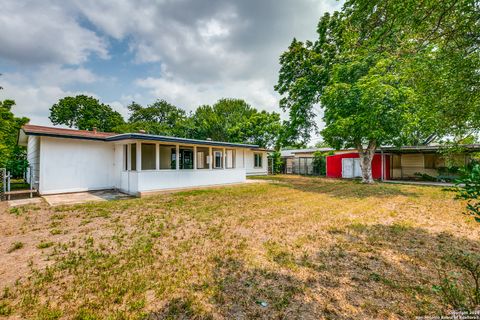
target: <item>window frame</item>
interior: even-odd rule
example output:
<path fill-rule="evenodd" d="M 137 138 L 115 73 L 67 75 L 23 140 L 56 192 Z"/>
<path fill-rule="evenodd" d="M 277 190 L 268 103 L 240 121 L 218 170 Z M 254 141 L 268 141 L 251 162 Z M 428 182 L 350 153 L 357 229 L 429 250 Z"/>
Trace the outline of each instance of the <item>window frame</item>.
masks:
<path fill-rule="evenodd" d="M 235 162 L 236 158 L 236 154 L 235 149 L 226 149 L 225 152 L 225 165 L 226 169 L 234 169 L 236 168 L 236 164 Z M 229 166 L 229 161 L 230 157 L 228 155 L 230 151 L 231 155 L 231 166 Z"/>
<path fill-rule="evenodd" d="M 255 169 L 259 169 L 263 168 L 263 154 L 261 153 L 255 152 L 254 155 L 254 167 Z M 260 165 L 257 165 L 257 158 L 258 156 L 259 164 Z"/>
<path fill-rule="evenodd" d="M 122 147 L 123 145 L 122 151 L 123 149 L 123 170 L 124 172 L 129 170 L 128 167 L 128 144 L 123 144 Z"/>
<path fill-rule="evenodd" d="M 156 144 L 154 143 L 142 142 L 140 146 L 141 156 L 141 171 L 152 171 L 156 170 Z M 153 164 L 152 168 L 144 168 L 145 160 L 146 158 L 144 152 L 144 147 L 148 147 L 147 146 L 151 148 L 153 147 Z"/>
<path fill-rule="evenodd" d="M 131 144 L 130 145 L 130 171 L 137 171 L 137 167 L 138 165 L 136 160 L 137 160 L 136 156 L 137 148 L 137 143 L 133 143 Z"/>
<path fill-rule="evenodd" d="M 212 168 L 215 169 L 223 169 L 223 152 L 219 150 L 214 150 L 213 153 L 213 164 Z M 217 162 L 217 154 L 220 154 L 220 166 L 216 166 Z"/>

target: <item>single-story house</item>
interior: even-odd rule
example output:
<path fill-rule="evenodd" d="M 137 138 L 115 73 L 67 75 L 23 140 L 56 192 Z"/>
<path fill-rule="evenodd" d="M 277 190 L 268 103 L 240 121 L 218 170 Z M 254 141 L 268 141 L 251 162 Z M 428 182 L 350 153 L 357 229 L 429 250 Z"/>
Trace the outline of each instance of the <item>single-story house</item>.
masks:
<path fill-rule="evenodd" d="M 372 161 L 372 174 L 374 179 L 390 180 L 421 179 L 426 176 L 440 180 L 451 178 L 455 173 L 448 172 L 446 160 L 440 151 L 442 150 L 442 146 L 438 145 L 427 145 L 423 146 L 382 147 L 377 150 Z M 361 177 L 360 160 L 357 150 L 341 150 L 332 155 L 326 157 L 326 176 L 333 178 L 352 178 Z M 480 144 L 460 145 L 462 151 L 450 157 L 448 167 L 463 167 L 471 161 L 473 152 L 480 152 Z"/>
<path fill-rule="evenodd" d="M 28 124 L 21 128 L 18 140 L 19 144 L 27 147 L 27 158 L 32 171 L 30 184 L 42 195 L 108 189 L 117 189 L 128 194 L 139 195 L 169 189 L 191 188 L 199 186 L 218 185 L 246 182 L 246 175 L 264 175 L 268 174 L 267 151 L 256 145 L 181 138 L 140 133 L 129 133 L 121 134 L 105 132 L 68 129 L 32 125 Z"/>

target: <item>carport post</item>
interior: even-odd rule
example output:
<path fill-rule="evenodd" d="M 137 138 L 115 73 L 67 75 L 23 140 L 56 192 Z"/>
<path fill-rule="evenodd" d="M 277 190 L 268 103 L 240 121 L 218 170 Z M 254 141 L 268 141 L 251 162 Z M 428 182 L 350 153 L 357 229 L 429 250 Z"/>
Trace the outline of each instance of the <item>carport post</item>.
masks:
<path fill-rule="evenodd" d="M 176 166 L 176 170 L 179 170 L 180 168 L 180 148 L 178 144 L 176 144 L 176 156 L 175 158 L 176 162 L 175 160 Z"/>
<path fill-rule="evenodd" d="M 226 148 L 223 148 L 223 159 L 222 157 L 223 166 L 222 164 L 224 171 L 226 168 Z"/>
<path fill-rule="evenodd" d="M 196 144 L 193 148 L 193 169 L 196 170 L 197 170 L 197 148 Z"/>
<path fill-rule="evenodd" d="M 160 147 L 159 143 L 156 143 L 155 146 L 155 168 L 157 171 L 160 170 Z"/>
<path fill-rule="evenodd" d="M 139 172 L 142 170 L 141 152 L 141 142 L 137 142 L 136 145 L 136 171 Z"/>
<path fill-rule="evenodd" d="M 209 147 L 209 170 L 212 170 L 212 165 L 213 161 L 212 154 L 212 147 Z"/>

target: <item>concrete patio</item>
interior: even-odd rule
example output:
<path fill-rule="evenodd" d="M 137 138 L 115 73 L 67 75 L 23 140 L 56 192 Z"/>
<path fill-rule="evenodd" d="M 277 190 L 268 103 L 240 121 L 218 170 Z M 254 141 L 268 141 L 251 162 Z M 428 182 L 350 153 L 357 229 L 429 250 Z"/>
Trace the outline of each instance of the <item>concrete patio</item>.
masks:
<path fill-rule="evenodd" d="M 67 205 L 84 203 L 91 202 L 106 201 L 124 199 L 132 197 L 128 195 L 115 190 L 103 190 L 99 191 L 95 191 L 72 193 L 66 194 L 46 195 L 42 198 L 51 206 Z"/>

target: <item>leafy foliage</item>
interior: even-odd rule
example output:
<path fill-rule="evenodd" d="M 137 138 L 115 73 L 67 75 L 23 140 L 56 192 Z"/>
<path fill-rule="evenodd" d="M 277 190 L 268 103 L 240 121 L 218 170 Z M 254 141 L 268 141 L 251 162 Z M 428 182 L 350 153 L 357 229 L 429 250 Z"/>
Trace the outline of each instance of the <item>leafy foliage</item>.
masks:
<path fill-rule="evenodd" d="M 145 107 L 133 102 L 127 107 L 131 113 L 127 123 L 121 125 L 114 128 L 114 131 L 119 132 L 136 132 L 140 130 L 144 130 L 148 133 L 152 134 L 185 137 L 189 135 L 188 117 L 185 111 L 163 100 L 158 100 L 152 104 Z"/>
<path fill-rule="evenodd" d="M 470 169 L 466 169 L 464 172 L 464 176 L 460 178 L 457 182 L 457 198 L 463 199 L 467 201 L 467 214 L 473 216 L 477 222 L 480 222 L 480 164 L 476 164 Z"/>
<path fill-rule="evenodd" d="M 305 143 L 316 129 L 315 118 L 319 106 L 323 107 L 326 126 L 322 133 L 326 142 L 337 148 L 352 147 L 359 149 L 362 160 L 362 170 L 366 179 L 365 173 L 371 170 L 372 149 L 381 144 L 421 143 L 432 138 L 450 134 L 459 135 L 478 130 L 480 126 L 479 118 L 480 100 L 480 63 L 478 30 L 480 26 L 478 2 L 470 0 L 453 0 L 420 2 L 412 0 L 397 2 L 381 0 L 352 0 L 346 2 L 341 12 L 326 14 L 321 18 L 317 29 L 318 37 L 315 42 L 307 41 L 303 43 L 294 39 L 286 52 L 280 58 L 281 68 L 276 89 L 282 95 L 281 106 L 290 116 L 287 131 L 291 138 Z"/>
<path fill-rule="evenodd" d="M 50 114 L 49 118 L 53 124 L 62 124 L 82 130 L 92 130 L 96 128 L 101 131 L 112 131 L 115 127 L 124 123 L 123 117 L 109 106 L 98 101 L 100 100 L 84 95 L 78 95 L 74 97 L 66 97 L 61 99 L 50 108 Z"/>
<path fill-rule="evenodd" d="M 26 159 L 25 148 L 17 145 L 17 139 L 19 130 L 22 125 L 28 123 L 29 119 L 24 117 L 21 118 L 15 117 L 11 109 L 16 103 L 12 100 L 5 100 L 0 102 L 0 168 L 6 168 L 15 177 L 21 177 L 28 164 Z"/>
<path fill-rule="evenodd" d="M 210 139 L 218 141 L 222 141 L 257 144 L 263 147 L 270 147 L 275 145 L 282 128 L 279 114 L 274 112 L 259 111 L 252 107 L 243 100 L 239 99 L 221 99 L 212 106 L 206 105 L 200 106 L 192 116 L 192 130 L 191 137 L 198 139 Z"/>
<path fill-rule="evenodd" d="M 433 287 L 434 291 L 439 292 L 446 303 L 450 305 L 456 310 L 474 311 L 480 304 L 480 256 L 478 253 L 464 252 L 450 254 L 449 258 L 455 265 L 457 270 L 448 272 L 442 268 L 440 271 L 441 283 Z"/>
<path fill-rule="evenodd" d="M 268 162 L 272 161 L 273 165 L 273 174 L 278 174 L 283 172 L 284 168 L 284 163 L 281 157 L 281 153 L 278 151 L 273 151 L 269 156 Z"/>
<path fill-rule="evenodd" d="M 313 166 L 314 174 L 324 176 L 326 175 L 326 153 L 320 151 L 316 151 L 315 153 L 314 151 L 314 156 L 312 164 Z"/>
<path fill-rule="evenodd" d="M 220 141 L 255 144 L 264 147 L 279 147 L 281 141 L 279 137 L 282 133 L 283 127 L 278 113 L 257 110 L 241 99 L 221 99 L 211 106 L 205 105 L 198 107 L 194 113 L 188 113 L 184 110 L 171 104 L 164 100 L 158 100 L 145 107 L 133 101 L 128 107 L 131 115 L 126 123 L 119 113 L 113 110 L 107 105 L 101 103 L 96 99 L 82 95 L 80 96 L 63 98 L 51 108 L 50 120 L 55 124 L 62 124 L 81 129 L 91 130 L 95 127 L 102 131 L 110 131 L 122 133 L 144 131 L 150 134 L 154 134 L 199 139 L 209 139 Z"/>

